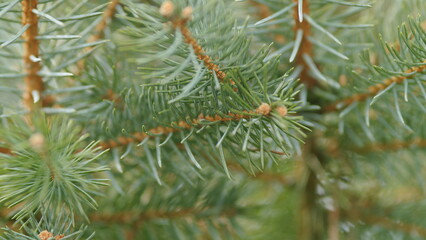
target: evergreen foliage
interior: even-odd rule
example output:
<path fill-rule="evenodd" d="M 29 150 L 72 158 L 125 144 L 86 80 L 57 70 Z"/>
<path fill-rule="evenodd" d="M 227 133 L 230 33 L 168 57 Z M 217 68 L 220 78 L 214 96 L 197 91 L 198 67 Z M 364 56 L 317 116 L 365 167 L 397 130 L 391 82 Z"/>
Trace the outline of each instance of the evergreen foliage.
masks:
<path fill-rule="evenodd" d="M 426 25 L 424 0 L 349 0 L 252 0 L 242 1 L 220 0 L 113 0 L 109 2 L 97 0 L 3 0 L 0 5 L 0 224 L 4 225 L 0 239 L 303 239 L 423 239 L 426 235 L 424 182 L 426 135 Z"/>

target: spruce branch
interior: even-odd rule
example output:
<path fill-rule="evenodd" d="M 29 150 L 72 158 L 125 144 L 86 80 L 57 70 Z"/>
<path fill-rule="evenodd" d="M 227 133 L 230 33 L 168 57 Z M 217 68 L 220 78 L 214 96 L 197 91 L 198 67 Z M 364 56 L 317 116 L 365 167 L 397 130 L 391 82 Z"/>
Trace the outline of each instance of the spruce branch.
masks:
<path fill-rule="evenodd" d="M 394 231 L 398 231 L 410 234 L 416 233 L 418 235 L 424 237 L 426 237 L 426 228 L 422 226 L 414 225 L 416 224 L 405 223 L 399 220 L 393 220 L 385 217 L 375 216 L 366 216 L 361 219 L 365 223 L 383 227 L 389 230 Z"/>
<path fill-rule="evenodd" d="M 387 152 L 392 151 L 396 151 L 404 149 L 411 147 L 424 148 L 426 147 L 426 139 L 418 138 L 416 138 L 411 140 L 403 141 L 398 140 L 386 143 L 377 143 L 373 144 L 360 148 L 355 149 L 356 152 L 364 153 L 375 152 L 383 151 Z"/>
<path fill-rule="evenodd" d="M 295 44 L 290 63 L 295 59 L 295 64 L 302 68 L 300 75 L 301 82 L 306 84 L 308 87 L 312 87 L 316 85 L 316 80 L 309 74 L 310 66 L 306 60 L 306 56 L 310 56 L 312 60 L 313 52 L 313 46 L 309 38 L 311 35 L 311 24 L 303 17 L 310 14 L 310 7 L 309 0 L 293 0 L 296 4 L 293 11 L 293 17 L 295 24 L 293 29 L 295 38 Z"/>
<path fill-rule="evenodd" d="M 120 137 L 116 140 L 112 139 L 107 141 L 103 141 L 98 144 L 102 149 L 106 149 L 113 148 L 130 144 L 130 143 L 141 142 L 147 138 L 160 135 L 166 135 L 172 133 L 190 129 L 202 126 L 209 122 L 220 122 L 239 121 L 243 119 L 249 119 L 252 117 L 266 116 L 265 117 L 269 116 L 272 110 L 270 104 L 262 103 L 256 110 L 244 111 L 240 114 L 233 113 L 229 113 L 224 116 L 221 116 L 217 114 L 214 116 L 205 116 L 201 113 L 196 119 L 192 119 L 189 123 L 183 120 L 176 122 L 172 122 L 169 127 L 160 126 L 149 130 L 145 133 L 141 132 L 132 133 L 132 137 Z M 285 107 L 280 106 L 276 108 L 277 113 L 282 117 L 285 117 L 288 111 L 284 110 Z M 277 152 L 275 153 L 281 155 L 281 152 Z"/>
<path fill-rule="evenodd" d="M 23 98 L 24 104 L 28 109 L 33 109 L 37 106 L 43 105 L 43 94 L 44 86 L 43 82 L 42 77 L 38 74 L 41 69 L 41 65 L 40 61 L 34 61 L 33 58 L 39 58 L 39 41 L 37 40 L 38 34 L 38 16 L 34 12 L 37 8 L 38 0 L 22 0 L 22 25 L 29 25 L 28 29 L 27 29 L 23 35 L 24 43 L 24 67 L 26 74 L 24 79 L 25 83 L 25 90 Z"/>
<path fill-rule="evenodd" d="M 272 15 L 273 14 L 270 8 L 263 2 L 257 2 L 253 0 L 250 0 L 249 3 L 254 6 L 257 10 L 257 14 L 259 19 L 264 19 Z M 273 33 L 272 37 L 275 42 L 283 44 L 281 43 L 283 43 L 287 40 L 286 39 L 282 34 L 278 33 Z M 278 28 L 278 25 L 274 25 L 274 26 L 272 29 Z"/>
<path fill-rule="evenodd" d="M 205 66 L 221 81 L 219 82 L 224 82 L 226 77 L 226 73 L 220 69 L 218 65 L 212 62 L 212 58 L 205 54 L 205 50 L 203 50 L 202 46 L 198 43 L 196 39 L 193 38 L 190 31 L 186 25 L 188 21 L 190 21 L 192 17 L 192 13 L 193 9 L 189 6 L 183 9 L 181 15 L 177 17 L 173 16 L 174 6 L 171 1 L 165 1 L 160 8 L 160 12 L 163 16 L 168 17 L 173 17 L 172 22 L 173 27 L 180 30 L 184 38 L 185 43 L 189 44 L 193 49 L 198 59 L 202 61 Z M 232 79 L 228 81 L 233 85 L 235 84 Z"/>
<path fill-rule="evenodd" d="M 257 13 L 260 19 L 262 19 L 270 16 L 271 14 L 272 16 L 272 12 L 266 4 L 264 3 L 257 2 L 253 0 L 250 0 L 249 3 L 255 7 L 258 10 Z"/>
<path fill-rule="evenodd" d="M 23 220 L 45 208 L 53 212 L 68 209 L 84 216 L 86 206 L 96 209 L 96 202 L 90 194 L 100 194 L 95 192 L 100 185 L 105 185 L 105 180 L 99 178 L 92 175 L 108 169 L 93 163 L 103 154 L 95 147 L 96 143 L 92 143 L 82 149 L 83 142 L 87 135 L 79 136 L 81 130 L 70 122 L 60 118 L 54 118 L 46 120 L 44 116 L 35 114 L 32 119 L 33 127 L 29 126 L 20 118 L 14 118 L 10 126 L 1 128 L 0 133 L 13 150 L 13 155 L 0 155 L 0 158 L 4 164 L 0 170 L 2 174 L 0 178 L 0 190 L 1 194 L 0 201 L 11 207 L 25 202 L 13 217 L 19 220 Z M 33 192 L 33 188 L 39 191 Z"/>
<path fill-rule="evenodd" d="M 95 234 L 87 231 L 87 226 L 83 225 L 79 227 L 75 226 L 72 214 L 64 211 L 57 215 L 50 210 L 52 209 L 43 209 L 42 216 L 37 218 L 35 215 L 28 216 L 30 217 L 24 221 L 17 221 L 15 225 L 20 225 L 20 229 L 11 228 L 7 227 L 3 228 L 3 234 L 0 238 L 2 240 L 27 240 L 31 239 L 48 240 L 59 240 L 63 239 L 78 240 L 83 240 L 81 239 L 89 240 L 93 238 Z"/>
<path fill-rule="evenodd" d="M 95 28 L 94 30 L 94 34 L 88 39 L 88 42 L 95 42 L 103 38 L 103 33 L 108 23 L 114 16 L 116 12 L 116 9 L 120 2 L 120 0 L 112 0 L 105 11 L 104 12 L 101 20 Z"/>
<path fill-rule="evenodd" d="M 115 16 L 117 6 L 120 4 L 120 0 L 112 0 L 104 12 L 100 21 L 94 30 L 94 33 L 88 38 L 87 43 L 93 43 L 102 39 L 104 35 L 104 29 L 108 26 L 108 22 Z M 84 68 L 85 64 L 85 59 L 87 58 L 82 58 L 77 64 L 78 70 L 76 75 L 80 75 L 81 71 Z M 96 46 L 89 46 L 84 49 L 84 52 L 89 52 Z"/>
<path fill-rule="evenodd" d="M 362 93 L 357 93 L 353 95 L 337 101 L 331 104 L 326 106 L 324 109 L 325 112 L 329 112 L 336 111 L 352 104 L 356 102 L 359 102 L 375 96 L 381 91 L 387 88 L 393 84 L 399 84 L 403 83 L 406 79 L 410 79 L 417 76 L 420 73 L 424 72 L 426 69 L 426 59 L 422 63 L 425 65 L 415 66 L 405 70 L 404 73 L 407 75 L 401 76 L 394 76 L 386 79 L 381 83 L 376 84 L 372 86 L 368 87 L 368 92 Z"/>

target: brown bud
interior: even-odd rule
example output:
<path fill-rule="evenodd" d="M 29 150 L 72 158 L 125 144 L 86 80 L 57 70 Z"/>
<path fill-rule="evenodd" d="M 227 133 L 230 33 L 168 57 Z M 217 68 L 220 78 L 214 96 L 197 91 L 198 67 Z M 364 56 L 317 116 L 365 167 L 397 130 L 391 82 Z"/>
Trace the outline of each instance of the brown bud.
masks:
<path fill-rule="evenodd" d="M 53 234 L 52 233 L 47 231 L 48 230 L 43 230 L 45 231 L 40 232 L 40 234 L 38 235 L 41 240 L 48 240 L 48 239 L 53 237 Z"/>
<path fill-rule="evenodd" d="M 271 110 L 271 106 L 270 105 L 266 103 L 262 103 L 256 110 L 256 113 L 264 115 L 268 115 L 269 114 Z"/>
<path fill-rule="evenodd" d="M 193 8 L 189 6 L 187 7 L 185 7 L 182 11 L 182 16 L 185 20 L 186 19 L 190 20 L 192 18 Z"/>
<path fill-rule="evenodd" d="M 41 151 L 43 148 L 45 143 L 45 139 L 44 136 L 40 133 L 36 133 L 32 135 L 29 140 L 30 145 L 33 149 L 37 151 Z"/>
<path fill-rule="evenodd" d="M 171 17 L 175 9 L 175 8 L 174 4 L 170 1 L 166 1 L 164 2 L 163 2 L 161 6 L 159 11 L 161 15 L 167 17 Z"/>
<path fill-rule="evenodd" d="M 282 117 L 284 117 L 286 114 L 287 116 L 288 110 L 285 106 L 280 106 L 276 108 L 277 113 Z"/>

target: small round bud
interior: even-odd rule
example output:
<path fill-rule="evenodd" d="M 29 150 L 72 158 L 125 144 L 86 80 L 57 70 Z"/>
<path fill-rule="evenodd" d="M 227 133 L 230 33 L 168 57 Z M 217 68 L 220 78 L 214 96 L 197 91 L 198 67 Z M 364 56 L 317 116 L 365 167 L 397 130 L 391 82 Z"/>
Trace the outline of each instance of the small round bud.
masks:
<path fill-rule="evenodd" d="M 268 115 L 269 114 L 271 110 L 271 106 L 270 105 L 266 103 L 262 103 L 256 110 L 256 113 L 264 115 Z"/>
<path fill-rule="evenodd" d="M 30 145 L 34 150 L 39 151 L 43 149 L 45 143 L 45 139 L 43 135 L 40 133 L 36 133 L 32 135 L 29 140 Z"/>
<path fill-rule="evenodd" d="M 43 230 L 45 231 L 40 232 L 40 234 L 38 235 L 41 240 L 48 240 L 48 239 L 53 237 L 53 234 L 52 233 L 47 231 L 48 230 Z"/>
<path fill-rule="evenodd" d="M 347 77 L 346 76 L 342 74 L 342 75 L 339 76 L 339 82 L 341 86 L 346 86 L 348 81 L 347 82 Z"/>
<path fill-rule="evenodd" d="M 193 8 L 190 6 L 186 7 L 182 10 L 182 16 L 185 20 L 186 19 L 190 20 L 192 18 Z"/>
<path fill-rule="evenodd" d="M 61 234 L 56 236 L 55 235 L 55 240 L 59 240 L 65 237 L 65 235 Z"/>
<path fill-rule="evenodd" d="M 287 116 L 288 110 L 287 108 L 283 106 L 280 106 L 276 108 L 277 113 L 282 117 L 284 117 L 286 114 Z"/>
<path fill-rule="evenodd" d="M 167 17 L 171 17 L 175 9 L 175 8 L 174 4 L 170 1 L 166 1 L 164 2 L 163 2 L 161 6 L 159 11 L 161 15 Z"/>

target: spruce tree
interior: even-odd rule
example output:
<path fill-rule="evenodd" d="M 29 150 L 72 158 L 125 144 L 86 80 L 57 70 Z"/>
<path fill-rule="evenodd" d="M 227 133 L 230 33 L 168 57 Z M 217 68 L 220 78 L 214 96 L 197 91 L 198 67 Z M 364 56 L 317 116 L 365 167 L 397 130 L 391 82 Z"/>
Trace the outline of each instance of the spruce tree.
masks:
<path fill-rule="evenodd" d="M 426 1 L 422 0 L 170 0 L 1 0 L 0 5 L 0 210 L 0 239 L 14 240 L 105 239 L 331 239 L 426 239 L 426 193 L 424 185 L 426 134 Z"/>

